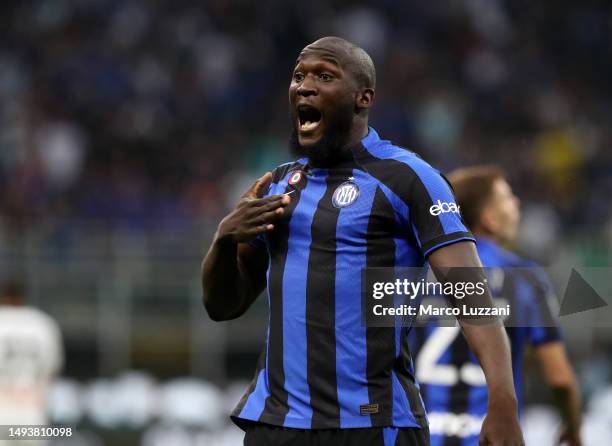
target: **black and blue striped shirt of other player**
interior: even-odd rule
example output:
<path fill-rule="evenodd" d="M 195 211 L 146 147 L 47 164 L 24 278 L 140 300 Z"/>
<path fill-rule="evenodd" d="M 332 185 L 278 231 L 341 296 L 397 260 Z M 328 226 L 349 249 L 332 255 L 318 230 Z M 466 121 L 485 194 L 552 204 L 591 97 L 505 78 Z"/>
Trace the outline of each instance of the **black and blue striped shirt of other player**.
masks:
<path fill-rule="evenodd" d="M 484 374 L 458 327 L 441 327 L 432 319 L 427 327 L 414 327 L 409 336 L 409 343 L 416 356 L 417 376 L 420 380 L 422 394 L 430 419 L 431 446 L 478 446 L 481 426 L 488 409 L 488 394 Z M 520 410 L 522 403 L 522 373 L 525 351 L 529 345 L 535 346 L 561 341 L 561 334 L 549 305 L 553 295 L 553 289 L 542 269 L 532 262 L 502 248 L 488 238 L 476 238 L 478 254 L 489 275 L 496 277 L 489 281 L 493 296 L 499 306 L 510 305 L 511 314 L 507 329 L 511 349 L 513 377 Z"/>

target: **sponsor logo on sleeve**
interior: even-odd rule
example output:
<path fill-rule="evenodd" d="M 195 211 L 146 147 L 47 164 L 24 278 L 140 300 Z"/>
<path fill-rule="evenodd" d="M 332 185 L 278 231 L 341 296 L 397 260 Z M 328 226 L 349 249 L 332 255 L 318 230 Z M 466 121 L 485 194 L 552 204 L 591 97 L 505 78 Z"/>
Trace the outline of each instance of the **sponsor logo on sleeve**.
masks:
<path fill-rule="evenodd" d="M 441 214 L 448 213 L 455 213 L 459 214 L 460 210 L 460 206 L 453 202 L 442 202 L 439 200 L 436 201 L 438 202 L 430 207 L 429 211 L 432 216 L 437 216 Z"/>

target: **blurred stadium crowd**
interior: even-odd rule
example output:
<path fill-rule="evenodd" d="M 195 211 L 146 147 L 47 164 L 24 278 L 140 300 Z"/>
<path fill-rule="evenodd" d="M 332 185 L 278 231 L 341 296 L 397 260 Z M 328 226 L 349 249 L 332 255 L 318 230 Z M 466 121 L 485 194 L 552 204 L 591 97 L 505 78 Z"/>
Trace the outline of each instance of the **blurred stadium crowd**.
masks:
<path fill-rule="evenodd" d="M 45 220 L 93 219 L 138 228 L 220 215 L 231 201 L 235 176 L 246 173 L 251 178 L 289 157 L 285 150 L 289 129 L 286 92 L 294 59 L 302 47 L 319 35 L 334 33 L 351 39 L 370 51 L 378 67 L 377 103 L 373 113 L 373 125 L 385 136 L 416 151 L 442 170 L 474 162 L 493 161 L 505 167 L 534 219 L 551 232 L 585 230 L 609 237 L 612 209 L 604 204 L 612 187 L 611 121 L 612 108 L 611 15 L 609 1 L 556 2 L 553 8 L 541 2 L 486 0 L 419 2 L 386 0 L 374 7 L 345 2 L 220 1 L 194 2 L 95 1 L 62 0 L 34 2 L 4 1 L 0 34 L 0 127 L 0 207 L 3 225 L 17 231 Z"/>
<path fill-rule="evenodd" d="M 199 301 L 198 263 L 218 220 L 253 179 L 290 157 L 286 148 L 290 130 L 286 91 L 296 56 L 301 48 L 321 35 L 338 34 L 364 47 L 376 61 L 378 80 L 371 124 L 386 138 L 413 150 L 444 172 L 461 165 L 492 162 L 504 167 L 522 203 L 524 216 L 519 249 L 546 263 L 557 259 L 560 246 L 574 252 L 571 262 L 609 266 L 612 259 L 612 126 L 612 9 L 609 1 L 456 0 L 355 2 L 312 0 L 307 2 L 220 0 L 199 2 L 160 0 L 6 0 L 0 5 L 0 281 L 15 272 L 24 277 L 32 300 L 58 318 L 65 335 L 67 357 L 64 378 L 52 389 L 51 420 L 111 431 L 118 427 L 140 431 L 159 421 L 161 429 L 142 444 L 184 444 L 163 435 L 167 426 L 181 425 L 206 444 L 239 444 L 240 434 L 221 421 L 239 393 L 232 385 L 217 389 L 198 381 L 160 384 L 151 376 L 126 371 L 143 368 L 164 379 L 192 374 L 220 384 L 250 378 L 267 316 L 263 301 L 238 322 L 215 325 L 206 320 Z M 586 325 L 567 330 L 570 352 L 575 354 L 589 414 L 585 426 L 596 445 L 601 438 L 612 438 L 609 385 L 612 378 L 610 325 L 597 329 Z M 197 407 L 216 407 L 197 420 L 171 403 L 174 390 L 184 398 L 190 388 Z M 547 411 L 525 418 L 539 432 L 549 439 L 555 423 Z M 137 444 L 117 438 L 107 444 Z M 82 444 L 103 444 L 92 436 Z M 537 382 L 528 392 L 538 393 Z"/>

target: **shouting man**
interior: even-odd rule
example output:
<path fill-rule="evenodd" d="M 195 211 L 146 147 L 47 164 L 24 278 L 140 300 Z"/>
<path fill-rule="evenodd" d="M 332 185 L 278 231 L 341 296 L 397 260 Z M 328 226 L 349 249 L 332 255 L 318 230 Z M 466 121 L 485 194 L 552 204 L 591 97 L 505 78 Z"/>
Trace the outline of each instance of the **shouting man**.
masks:
<path fill-rule="evenodd" d="M 429 441 L 427 421 L 407 344 L 408 327 L 363 327 L 361 321 L 361 272 L 364 267 L 420 267 L 428 261 L 433 268 L 457 266 L 481 267 L 472 236 L 462 221 L 451 189 L 441 174 L 413 153 L 380 138 L 367 122 L 375 94 L 375 68 L 369 55 L 362 49 L 338 37 L 325 37 L 305 47 L 298 56 L 288 91 L 294 130 L 290 146 L 301 158 L 265 174 L 247 191 L 234 210 L 221 221 L 202 268 L 204 303 L 210 317 L 218 322 L 240 317 L 267 286 L 269 310 L 268 336 L 251 386 L 231 416 L 246 432 L 244 445 L 428 445 Z M 488 415 L 482 426 L 481 441 L 487 445 L 522 445 L 507 339 L 501 324 L 473 325 L 464 323 L 464 335 L 483 368 L 489 391 Z"/>

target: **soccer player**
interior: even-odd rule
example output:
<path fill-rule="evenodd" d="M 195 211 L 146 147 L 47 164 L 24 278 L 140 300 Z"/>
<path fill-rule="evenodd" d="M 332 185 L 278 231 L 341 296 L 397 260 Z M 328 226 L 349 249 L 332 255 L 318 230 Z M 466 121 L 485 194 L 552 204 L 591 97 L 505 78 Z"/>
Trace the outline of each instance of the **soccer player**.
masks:
<path fill-rule="evenodd" d="M 303 445 L 428 445 L 427 421 L 407 346 L 407 328 L 361 326 L 361 270 L 367 267 L 422 266 L 427 260 L 434 267 L 459 266 L 481 267 L 472 237 L 456 209 L 451 188 L 440 174 L 415 154 L 380 138 L 368 124 L 368 112 L 374 101 L 375 69 L 370 56 L 362 49 L 338 37 L 325 37 L 305 47 L 298 56 L 289 87 L 289 100 L 294 130 L 290 146 L 302 157 L 266 173 L 251 186 L 234 209 L 220 223 L 202 266 L 204 305 L 213 321 L 229 320 L 241 316 L 266 286 L 269 306 L 268 335 L 251 385 L 231 416 L 245 431 L 246 446 Z M 482 428 L 483 445 L 522 445 L 507 339 L 501 323 L 478 325 L 464 323 L 465 336 L 483 368 L 489 389 L 489 412 Z M 430 211 L 438 204 L 445 212 Z"/>
<path fill-rule="evenodd" d="M 514 240 L 520 216 L 519 203 L 502 171 L 493 166 L 477 166 L 457 170 L 449 175 L 464 220 L 475 236 L 478 253 L 485 267 L 497 267 L 492 272 L 492 291 L 496 297 L 506 299 L 511 306 L 514 326 L 506 328 L 510 339 L 516 393 L 520 403 L 522 390 L 521 377 L 524 353 L 528 345 L 533 346 L 545 380 L 554 391 L 565 423 L 559 440 L 573 446 L 580 446 L 580 398 L 574 373 L 547 302 L 552 292 L 546 277 L 536 265 L 500 247 Z M 484 377 L 465 341 L 459 334 L 459 327 L 439 327 L 432 321 L 428 327 L 415 327 L 411 334 L 416 360 L 416 369 L 426 407 L 429 413 L 432 446 L 463 446 L 478 445 L 478 433 L 483 419 L 487 412 L 487 390 Z"/>
<path fill-rule="evenodd" d="M 51 317 L 37 309 L 26 305 L 21 285 L 16 282 L 10 282 L 4 288 L 0 297 L 0 425 L 43 425 L 47 423 L 47 394 L 51 381 L 59 371 L 63 363 L 63 346 L 59 326 Z M 26 446 L 47 444 L 42 440 L 0 440 L 0 444 Z"/>

